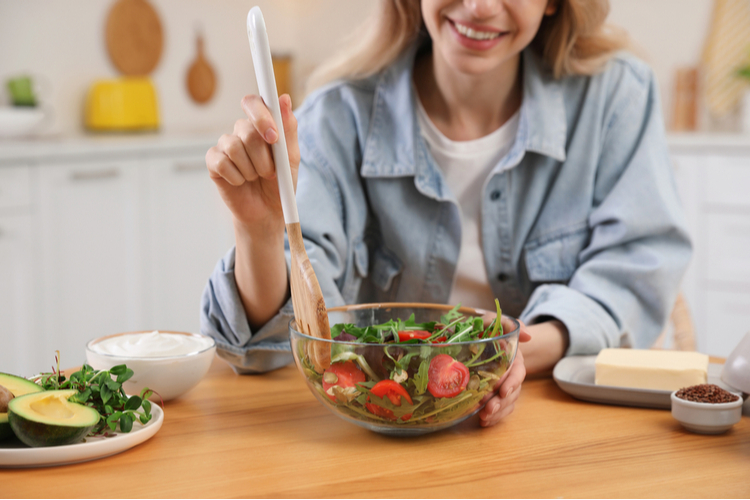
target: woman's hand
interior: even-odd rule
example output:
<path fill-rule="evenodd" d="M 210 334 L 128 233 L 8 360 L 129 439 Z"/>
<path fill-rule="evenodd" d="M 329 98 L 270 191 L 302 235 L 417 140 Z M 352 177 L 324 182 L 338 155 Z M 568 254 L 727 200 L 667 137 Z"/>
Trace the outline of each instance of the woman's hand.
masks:
<path fill-rule="evenodd" d="M 485 406 L 479 413 L 480 425 L 484 427 L 488 427 L 496 424 L 503 418 L 510 414 L 514 410 L 515 404 L 520 394 L 521 386 L 526 374 L 526 370 L 523 355 L 519 345 L 515 359 L 507 375 L 501 383 L 496 391 L 486 396 L 485 399 L 489 398 Z M 519 342 L 528 342 L 531 338 L 524 323 L 519 320 L 520 325 Z"/>
<path fill-rule="evenodd" d="M 235 124 L 233 134 L 224 134 L 205 156 L 210 177 L 215 183 L 223 200 L 234 216 L 235 223 L 250 234 L 261 234 L 270 229 L 283 232 L 283 218 L 276 176 L 276 170 L 270 145 L 280 138 L 270 112 L 260 97 L 255 94 L 243 97 L 242 108 L 248 118 L 239 120 Z M 279 100 L 293 180 L 295 187 L 300 160 L 297 138 L 297 122 L 292 112 L 291 98 L 285 94 Z"/>

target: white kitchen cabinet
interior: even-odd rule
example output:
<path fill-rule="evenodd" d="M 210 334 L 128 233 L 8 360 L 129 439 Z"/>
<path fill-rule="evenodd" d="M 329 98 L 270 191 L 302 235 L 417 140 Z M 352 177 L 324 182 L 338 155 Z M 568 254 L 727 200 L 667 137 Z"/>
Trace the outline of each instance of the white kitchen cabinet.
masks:
<path fill-rule="evenodd" d="M 149 259 L 148 265 L 149 271 L 147 280 L 150 327 L 154 329 L 199 332 L 199 310 L 201 295 L 212 271 L 219 260 L 234 242 L 230 213 L 219 197 L 216 187 L 208 175 L 203 155 L 154 160 L 148 166 L 149 205 L 148 214 L 148 248 L 145 253 Z"/>
<path fill-rule="evenodd" d="M 55 349 L 63 351 L 62 366 L 74 366 L 85 362 L 85 343 L 94 337 L 136 329 L 144 323 L 143 291 L 144 257 L 141 251 L 141 230 L 142 206 L 145 201 L 142 177 L 142 163 L 136 160 L 80 161 L 69 163 L 40 165 L 39 172 L 40 267 L 41 271 L 39 352 L 52 359 Z"/>
<path fill-rule="evenodd" d="M 34 297 L 34 258 L 32 254 L 33 243 L 32 215 L 26 214 L 0 214 L 0 372 L 30 375 L 44 366 L 41 359 L 33 355 L 35 310 Z M 51 365 L 48 358 L 46 365 Z"/>
<path fill-rule="evenodd" d="M 216 263 L 233 244 L 231 219 L 205 169 L 204 154 L 220 134 L 205 136 L 168 136 L 157 134 L 123 136 L 100 136 L 0 143 L 0 371 L 29 375 L 51 369 L 56 349 L 61 351 L 63 367 L 75 366 L 85 361 L 84 344 L 93 337 L 126 331 L 157 329 L 199 331 L 199 297 Z"/>
<path fill-rule="evenodd" d="M 33 177 L 32 166 L 21 164 L 16 164 L 0 169 L 0 372 L 33 374 L 31 366 L 36 363 L 32 351 L 35 338 L 35 311 L 34 294 L 35 288 L 34 221 L 32 213 L 33 198 L 32 191 Z"/>
<path fill-rule="evenodd" d="M 683 282 L 683 290 L 693 316 L 698 350 L 712 355 L 727 356 L 750 329 L 750 138 L 711 138 L 706 141 L 685 136 L 673 140 L 672 149 L 678 184 L 694 246 L 694 256 Z"/>

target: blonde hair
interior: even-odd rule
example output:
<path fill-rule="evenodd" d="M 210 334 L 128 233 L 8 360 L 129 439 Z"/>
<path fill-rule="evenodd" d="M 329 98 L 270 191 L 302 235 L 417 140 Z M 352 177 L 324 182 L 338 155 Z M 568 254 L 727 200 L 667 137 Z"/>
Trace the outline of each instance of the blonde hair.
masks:
<path fill-rule="evenodd" d="M 614 53 L 629 46 L 626 34 L 621 30 L 604 23 L 609 11 L 609 0 L 557 0 L 557 11 L 550 16 L 545 16 L 531 46 L 547 64 L 556 78 L 574 74 L 590 75 L 596 73 Z M 307 86 L 308 91 L 337 79 L 363 79 L 378 73 L 390 64 L 421 35 L 427 36 L 421 14 L 420 0 L 381 0 L 373 19 L 366 22 L 356 33 L 356 38 L 352 38 L 353 45 L 324 63 L 311 74 Z"/>

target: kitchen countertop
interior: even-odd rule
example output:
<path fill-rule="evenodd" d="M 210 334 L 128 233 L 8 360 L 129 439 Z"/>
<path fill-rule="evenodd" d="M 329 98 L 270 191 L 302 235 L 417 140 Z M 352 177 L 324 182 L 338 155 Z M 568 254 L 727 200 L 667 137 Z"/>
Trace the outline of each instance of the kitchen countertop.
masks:
<path fill-rule="evenodd" d="M 153 438 L 121 454 L 87 463 L 39 469 L 0 470 L 2 497 L 207 497 L 684 497 L 750 497 L 750 418 L 745 417 L 726 434 L 715 436 L 696 435 L 684 430 L 667 411 L 602 405 L 577 401 L 560 390 L 548 375 L 526 380 L 514 413 L 494 428 L 480 429 L 476 416 L 448 430 L 416 438 L 394 438 L 377 434 L 338 419 L 316 400 L 293 365 L 258 376 L 238 376 L 218 357 L 204 381 L 182 398 L 166 404 L 164 425 Z"/>
<path fill-rule="evenodd" d="M 116 155 L 122 157 L 144 155 L 205 152 L 218 141 L 223 131 L 214 132 L 167 133 L 150 132 L 126 134 L 95 134 L 65 137 L 41 137 L 32 139 L 0 140 L 0 165 L 31 163 L 43 161 L 52 161 L 57 162 L 74 161 L 83 157 L 89 158 L 98 156 L 109 157 Z"/>
<path fill-rule="evenodd" d="M 136 157 L 145 154 L 149 155 L 204 152 L 217 143 L 219 138 L 226 130 L 209 130 L 211 131 L 175 133 L 152 132 L 123 134 L 113 133 L 42 137 L 30 139 L 0 139 L 0 166 L 48 161 L 60 162 L 75 161 L 83 157 L 89 159 L 97 156 L 108 157 L 112 155 Z M 750 134 L 691 133 L 671 133 L 666 136 L 670 149 L 674 153 L 689 153 L 694 152 L 724 154 L 747 154 L 750 150 Z"/>

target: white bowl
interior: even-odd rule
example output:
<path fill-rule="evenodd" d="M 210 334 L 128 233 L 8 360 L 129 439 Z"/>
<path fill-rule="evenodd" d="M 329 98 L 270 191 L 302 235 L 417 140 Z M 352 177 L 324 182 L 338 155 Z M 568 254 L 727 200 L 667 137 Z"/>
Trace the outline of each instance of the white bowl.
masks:
<path fill-rule="evenodd" d="M 140 394 L 141 390 L 146 387 L 154 391 L 165 401 L 177 398 L 197 385 L 208 371 L 215 355 L 216 345 L 212 338 L 192 333 L 165 331 L 159 333 L 194 336 L 203 339 L 210 339 L 210 346 L 196 352 L 173 356 L 151 357 L 137 357 L 122 355 L 105 354 L 96 350 L 96 344 L 104 340 L 119 336 L 139 333 L 146 334 L 152 332 L 126 332 L 94 339 L 88 342 L 86 346 L 86 355 L 88 364 L 97 370 L 107 370 L 117 365 L 124 364 L 134 372 L 133 377 L 122 384 L 125 392 L 129 394 Z"/>
<path fill-rule="evenodd" d="M 730 403 L 706 403 L 689 401 L 676 396 L 677 390 L 671 394 L 671 414 L 677 420 L 688 430 L 702 434 L 720 434 L 728 430 L 741 419 L 743 401 L 741 395 L 738 400 Z"/>

